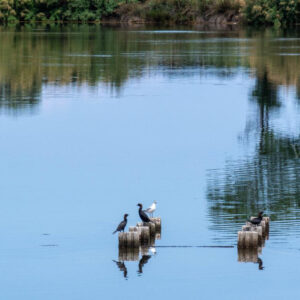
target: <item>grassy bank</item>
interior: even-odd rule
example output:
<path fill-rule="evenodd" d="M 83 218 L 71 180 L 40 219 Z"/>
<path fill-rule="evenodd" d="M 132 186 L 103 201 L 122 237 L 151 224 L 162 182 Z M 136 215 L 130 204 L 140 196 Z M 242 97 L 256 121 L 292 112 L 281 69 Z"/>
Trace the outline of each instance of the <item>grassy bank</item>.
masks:
<path fill-rule="evenodd" d="M 299 20 L 300 0 L 0 0 L 0 22 L 6 23 L 11 22 L 50 21 L 59 22 L 63 21 L 84 22 L 98 22 L 111 20 L 127 22 L 161 22 L 178 23 L 213 22 L 217 23 L 234 22 L 243 22 L 258 25 L 265 24 L 279 26 L 294 24 Z"/>

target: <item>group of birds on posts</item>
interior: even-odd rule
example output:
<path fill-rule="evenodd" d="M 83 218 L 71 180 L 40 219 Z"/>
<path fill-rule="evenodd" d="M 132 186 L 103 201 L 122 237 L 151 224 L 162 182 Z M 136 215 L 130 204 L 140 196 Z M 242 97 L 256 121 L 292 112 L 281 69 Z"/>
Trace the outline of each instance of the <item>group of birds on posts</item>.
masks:
<path fill-rule="evenodd" d="M 262 259 L 258 255 L 262 253 L 262 248 L 266 239 L 268 239 L 269 227 L 270 218 L 265 216 L 263 211 L 260 211 L 256 217 L 252 217 L 247 220 L 246 225 L 242 226 L 242 230 L 238 232 L 238 244 L 237 242 L 238 250 L 238 262 L 250 262 L 257 263 L 259 270 L 263 270 L 264 268 Z"/>
<path fill-rule="evenodd" d="M 138 212 L 140 217 L 142 221 L 146 223 L 151 222 L 150 218 L 149 217 L 146 213 L 150 213 L 152 217 L 156 209 L 156 205 L 157 203 L 155 200 L 151 205 L 150 207 L 145 210 L 141 209 L 143 208 L 143 206 L 140 202 L 136 205 L 140 207 L 139 208 Z M 114 234 L 117 232 L 124 232 L 125 228 L 127 224 L 127 217 L 129 216 L 128 214 L 124 214 L 124 218 L 122 222 L 118 225 L 116 229 L 113 233 Z"/>

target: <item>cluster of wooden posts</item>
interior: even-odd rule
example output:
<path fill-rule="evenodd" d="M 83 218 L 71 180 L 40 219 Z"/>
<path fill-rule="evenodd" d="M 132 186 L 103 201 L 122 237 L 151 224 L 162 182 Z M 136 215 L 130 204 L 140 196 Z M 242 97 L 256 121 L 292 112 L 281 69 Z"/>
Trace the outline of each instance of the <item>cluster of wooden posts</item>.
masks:
<path fill-rule="evenodd" d="M 259 225 L 254 225 L 248 221 L 243 227 L 242 225 L 242 230 L 238 232 L 238 261 L 251 262 L 256 262 L 259 254 L 262 252 L 262 248 L 265 244 L 265 242 L 268 238 L 269 234 L 269 225 L 270 221 L 269 217 L 263 217 L 263 219 Z M 253 218 L 255 217 L 251 217 L 251 219 Z"/>
<path fill-rule="evenodd" d="M 143 256 L 143 254 L 147 254 L 149 247 L 155 246 L 155 239 L 161 239 L 161 217 L 156 217 L 154 218 L 150 218 L 151 222 L 137 223 L 136 226 L 129 226 L 129 232 L 120 232 L 118 237 L 119 241 L 119 261 L 132 260 L 137 260 L 140 252 Z"/>

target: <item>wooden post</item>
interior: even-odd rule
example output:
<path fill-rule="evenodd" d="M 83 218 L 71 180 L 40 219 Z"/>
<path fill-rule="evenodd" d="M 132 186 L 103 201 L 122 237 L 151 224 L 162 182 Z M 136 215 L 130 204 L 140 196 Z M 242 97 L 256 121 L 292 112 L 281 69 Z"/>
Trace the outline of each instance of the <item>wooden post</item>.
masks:
<path fill-rule="evenodd" d="M 269 226 L 270 220 L 270 218 L 268 217 L 263 217 L 263 221 L 265 221 L 266 225 Z"/>
<path fill-rule="evenodd" d="M 149 227 L 145 226 L 139 226 L 141 227 L 135 226 L 130 226 L 129 228 L 129 232 L 137 232 L 139 235 L 140 243 L 143 244 L 149 244 L 150 238 L 150 232 Z"/>
<path fill-rule="evenodd" d="M 139 259 L 139 248 L 119 248 L 119 261 L 138 261 Z"/>
<path fill-rule="evenodd" d="M 150 218 L 151 221 L 155 224 L 155 228 L 156 232 L 160 233 L 161 231 L 161 217 L 153 217 L 155 218 Z"/>
<path fill-rule="evenodd" d="M 263 217 L 263 218 L 259 226 L 262 226 L 262 233 L 264 237 L 269 231 L 269 217 Z M 251 223 L 249 222 L 246 223 L 248 224 L 252 224 L 252 225 L 253 226 L 256 226 Z M 251 221 L 254 218 L 256 217 L 251 217 Z"/>
<path fill-rule="evenodd" d="M 155 240 L 161 240 L 161 233 L 157 233 L 156 231 L 155 236 Z"/>
<path fill-rule="evenodd" d="M 257 248 L 258 246 L 258 232 L 254 231 L 239 231 L 238 234 L 238 247 L 241 248 Z"/>
<path fill-rule="evenodd" d="M 138 248 L 140 243 L 139 233 L 137 232 L 120 232 L 119 235 L 119 248 Z"/>
<path fill-rule="evenodd" d="M 265 222 L 266 226 L 266 230 L 265 235 L 267 236 L 269 234 L 269 230 L 270 218 L 268 217 L 263 217 L 263 221 Z"/>
<path fill-rule="evenodd" d="M 146 222 L 142 223 L 140 222 L 139 224 L 138 222 L 136 226 L 138 227 L 142 227 L 146 226 L 149 227 L 150 235 L 151 236 L 155 236 L 155 224 L 150 222 Z"/>
<path fill-rule="evenodd" d="M 254 226 L 250 223 L 247 224 L 249 225 L 246 225 L 242 226 L 242 231 L 253 231 L 258 233 L 258 244 L 261 245 L 262 245 L 263 241 L 262 226 L 258 225 L 259 226 Z"/>

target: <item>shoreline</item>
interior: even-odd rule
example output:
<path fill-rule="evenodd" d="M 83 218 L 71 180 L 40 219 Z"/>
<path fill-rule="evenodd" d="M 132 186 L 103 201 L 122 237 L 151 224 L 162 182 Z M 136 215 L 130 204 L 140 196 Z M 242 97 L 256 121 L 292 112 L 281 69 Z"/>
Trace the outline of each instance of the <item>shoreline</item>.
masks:
<path fill-rule="evenodd" d="M 231 25 L 235 26 L 240 25 L 247 25 L 242 19 L 240 15 L 235 15 L 228 17 L 225 12 L 224 14 L 214 14 L 208 17 L 204 15 L 196 18 L 195 20 L 182 22 L 172 21 L 161 21 L 149 20 L 142 18 L 134 16 L 128 16 L 124 15 L 119 18 L 113 17 L 106 17 L 101 20 L 88 21 L 70 20 L 16 20 L 9 22 L 0 22 L 0 26 L 10 25 L 25 24 L 92 24 L 115 25 L 161 25 L 163 26 L 168 25 L 172 26 L 177 25 L 187 26 L 192 25 Z"/>
<path fill-rule="evenodd" d="M 220 25 L 225 24 L 240 24 L 258 27 L 273 26 L 277 28 L 281 27 L 286 28 L 300 22 L 300 0 L 292 1 L 286 3 L 270 0 L 175 0 L 129 0 L 93 1 L 73 0 L 61 2 L 60 0 L 54 0 L 50 2 L 42 0 L 37 1 L 33 0 L 20 1 L 15 1 L 9 0 L 0 5 L 0 24 L 5 24 L 27 22 L 46 22 L 63 23 L 67 22 L 74 23 L 130 24 L 158 24 L 187 25 L 210 24 Z"/>

